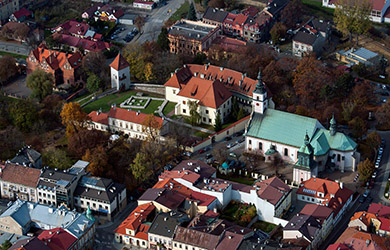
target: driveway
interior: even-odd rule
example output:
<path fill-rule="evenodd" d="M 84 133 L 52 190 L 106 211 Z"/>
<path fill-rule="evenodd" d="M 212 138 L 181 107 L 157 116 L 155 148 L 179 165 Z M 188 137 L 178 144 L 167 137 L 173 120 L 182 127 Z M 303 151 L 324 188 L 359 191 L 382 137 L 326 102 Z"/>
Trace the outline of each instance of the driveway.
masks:
<path fill-rule="evenodd" d="M 26 85 L 26 75 L 21 75 L 16 79 L 2 88 L 3 91 L 8 94 L 24 97 L 26 98 L 30 96 L 31 95 L 31 91 Z"/>

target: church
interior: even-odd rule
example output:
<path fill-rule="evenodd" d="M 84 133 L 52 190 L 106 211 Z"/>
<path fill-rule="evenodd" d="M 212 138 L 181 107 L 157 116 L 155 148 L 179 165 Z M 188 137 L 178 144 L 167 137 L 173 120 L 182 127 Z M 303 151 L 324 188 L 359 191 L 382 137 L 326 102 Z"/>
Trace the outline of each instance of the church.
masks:
<path fill-rule="evenodd" d="M 267 161 L 276 155 L 285 161 L 293 164 L 293 181 L 297 184 L 307 180 L 328 168 L 337 169 L 342 172 L 347 171 L 355 171 L 360 160 L 360 155 L 357 151 L 357 143 L 345 134 L 337 131 L 336 121 L 333 116 L 330 122 L 330 128 L 326 129 L 317 119 L 277 110 L 268 106 L 267 90 L 262 80 L 261 73 L 259 72 L 256 85 L 253 91 L 252 110 L 251 118 L 245 132 L 245 150 L 248 152 L 261 154 L 265 156 Z"/>

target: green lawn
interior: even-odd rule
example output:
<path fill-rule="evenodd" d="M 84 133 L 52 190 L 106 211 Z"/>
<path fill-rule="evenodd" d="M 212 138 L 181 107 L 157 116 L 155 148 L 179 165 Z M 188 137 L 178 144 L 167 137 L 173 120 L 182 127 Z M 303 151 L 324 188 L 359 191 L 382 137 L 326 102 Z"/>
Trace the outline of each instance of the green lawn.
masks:
<path fill-rule="evenodd" d="M 225 219 L 233 222 L 241 226 L 245 226 L 255 217 L 257 213 L 256 210 L 256 206 L 252 205 L 241 203 L 235 201 L 231 201 L 227 206 L 221 213 L 220 217 L 221 219 Z"/>
<path fill-rule="evenodd" d="M 277 225 L 263 221 L 258 221 L 254 223 L 251 228 L 254 229 L 259 229 L 267 233 L 271 232 Z"/>
<path fill-rule="evenodd" d="M 200 137 L 204 139 L 209 137 L 211 134 L 200 131 L 196 131 L 194 134 L 195 136 Z"/>
<path fill-rule="evenodd" d="M 168 102 L 165 107 L 164 106 L 163 113 L 164 115 L 168 115 L 172 110 L 174 110 L 176 103 L 170 102 Z"/>
<path fill-rule="evenodd" d="M 190 5 L 191 4 L 187 1 L 183 3 L 177 11 L 173 14 L 172 15 L 169 19 L 170 22 L 172 22 L 180 20 L 183 18 L 185 18 L 189 10 Z"/>
<path fill-rule="evenodd" d="M 334 9 L 323 7 L 322 8 L 322 3 L 321 1 L 309 0 L 302 0 L 302 3 L 306 5 L 310 11 L 310 13 L 318 17 L 321 17 L 327 19 L 333 19 Z"/>
<path fill-rule="evenodd" d="M 25 59 L 28 57 L 26 56 L 13 53 L 6 52 L 0 51 L 0 56 L 3 56 L 8 55 L 17 59 Z"/>
<path fill-rule="evenodd" d="M 140 109 L 140 112 L 147 114 L 151 114 L 155 112 L 153 111 L 156 111 L 161 104 L 162 106 L 163 101 L 151 100 L 147 107 L 144 109 Z"/>
<path fill-rule="evenodd" d="M 254 179 L 245 177 L 231 176 L 224 175 L 222 174 L 218 174 L 218 178 L 219 178 L 232 181 L 235 182 L 247 185 L 253 185 L 254 181 Z"/>

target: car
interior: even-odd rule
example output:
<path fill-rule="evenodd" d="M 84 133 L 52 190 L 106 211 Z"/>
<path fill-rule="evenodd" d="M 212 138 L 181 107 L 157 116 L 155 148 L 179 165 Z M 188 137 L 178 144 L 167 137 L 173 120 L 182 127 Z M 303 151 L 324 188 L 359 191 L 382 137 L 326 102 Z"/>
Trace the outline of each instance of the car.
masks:
<path fill-rule="evenodd" d="M 375 171 L 372 176 L 373 179 L 375 179 L 377 175 Z"/>
<path fill-rule="evenodd" d="M 370 190 L 367 189 L 364 193 L 363 196 L 365 198 L 367 198 L 370 193 Z"/>
<path fill-rule="evenodd" d="M 123 27 L 119 29 L 121 30 L 119 31 L 124 31 L 126 29 Z"/>
<path fill-rule="evenodd" d="M 362 195 L 359 199 L 359 202 L 362 203 L 365 201 L 365 197 L 363 196 Z"/>
<path fill-rule="evenodd" d="M 206 154 L 205 158 L 208 159 L 212 158 L 213 156 L 213 155 L 209 153 L 207 154 Z"/>
<path fill-rule="evenodd" d="M 231 136 L 227 136 L 226 138 L 225 136 L 225 141 L 228 141 L 232 139 L 232 137 Z"/>
<path fill-rule="evenodd" d="M 206 163 L 209 164 L 213 163 L 214 162 L 214 158 L 213 157 L 211 158 L 206 160 Z"/>
<path fill-rule="evenodd" d="M 237 143 L 234 142 L 232 143 L 227 144 L 227 148 L 229 148 L 229 149 L 234 147 Z"/>
<path fill-rule="evenodd" d="M 116 35 L 112 35 L 111 38 L 111 40 L 113 40 L 119 37 Z"/>
<path fill-rule="evenodd" d="M 378 163 L 376 163 L 375 166 L 375 168 L 379 168 L 380 164 Z"/>
<path fill-rule="evenodd" d="M 371 203 L 373 199 L 370 195 L 367 199 L 368 203 Z"/>
<path fill-rule="evenodd" d="M 198 154 L 201 154 L 205 152 L 205 149 L 200 149 L 198 152 Z"/>
<path fill-rule="evenodd" d="M 383 138 L 381 141 L 381 147 L 384 148 L 385 146 L 385 140 Z"/>
<path fill-rule="evenodd" d="M 182 154 L 189 157 L 193 156 L 192 155 L 192 153 L 188 151 L 187 151 Z"/>
<path fill-rule="evenodd" d="M 237 154 L 233 152 L 232 151 L 229 155 L 230 157 L 237 158 Z"/>
<path fill-rule="evenodd" d="M 292 204 L 289 209 L 289 212 L 292 213 L 294 211 L 295 207 L 295 206 L 296 205 Z"/>
<path fill-rule="evenodd" d="M 235 133 L 234 132 L 233 137 L 237 137 L 243 135 L 244 131 L 240 131 Z"/>

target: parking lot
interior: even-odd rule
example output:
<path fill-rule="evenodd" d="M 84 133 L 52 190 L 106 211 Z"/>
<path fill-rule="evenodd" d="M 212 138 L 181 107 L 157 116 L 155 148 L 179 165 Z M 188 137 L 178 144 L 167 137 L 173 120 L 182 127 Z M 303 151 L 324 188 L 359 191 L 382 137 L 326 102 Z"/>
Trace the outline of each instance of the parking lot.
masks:
<path fill-rule="evenodd" d="M 116 28 L 116 29 L 111 37 L 112 40 L 117 42 L 126 43 L 130 42 L 132 40 L 129 40 L 125 41 L 126 36 L 131 33 L 135 30 L 137 29 L 135 25 L 130 25 L 118 24 Z M 138 31 L 137 32 L 138 34 Z"/>

